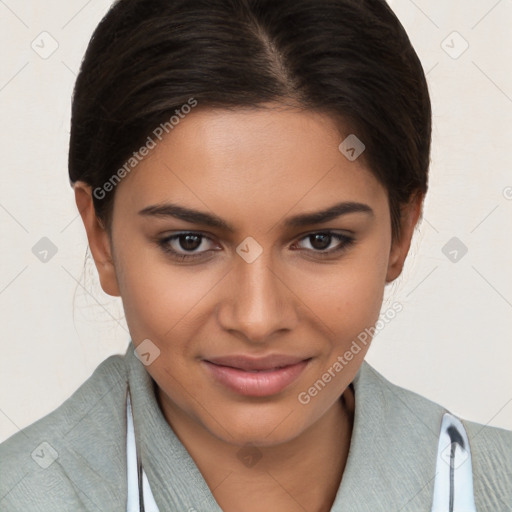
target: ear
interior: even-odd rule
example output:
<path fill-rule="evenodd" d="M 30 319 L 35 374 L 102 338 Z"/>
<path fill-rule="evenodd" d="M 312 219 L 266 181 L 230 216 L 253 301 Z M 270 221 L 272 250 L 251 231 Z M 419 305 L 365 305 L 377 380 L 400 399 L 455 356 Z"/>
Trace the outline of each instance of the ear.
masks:
<path fill-rule="evenodd" d="M 101 285 L 104 292 L 112 296 L 120 296 L 119 288 L 112 253 L 109 234 L 96 214 L 93 203 L 92 192 L 91 186 L 78 180 L 74 185 L 75 201 L 83 222 L 86 231 L 90 249 L 99 275 Z"/>
<path fill-rule="evenodd" d="M 400 237 L 393 242 L 391 247 L 387 273 L 386 278 L 387 283 L 391 282 L 397 278 L 401 273 L 403 268 L 406 257 L 409 251 L 413 234 L 421 213 L 424 198 L 424 194 L 418 193 L 413 195 L 408 203 L 401 207 L 401 232 Z"/>

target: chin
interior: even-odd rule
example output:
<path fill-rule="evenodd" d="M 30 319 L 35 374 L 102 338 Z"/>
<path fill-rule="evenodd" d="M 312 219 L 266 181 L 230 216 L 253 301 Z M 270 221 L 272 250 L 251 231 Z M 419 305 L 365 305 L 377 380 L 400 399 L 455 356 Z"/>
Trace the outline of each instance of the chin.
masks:
<path fill-rule="evenodd" d="M 244 445 L 249 444 L 261 447 L 269 447 L 279 445 L 292 440 L 300 435 L 307 427 L 304 422 L 299 420 L 293 409 L 277 403 L 273 411 L 242 411 L 242 406 L 238 405 L 239 410 L 235 413 L 221 413 L 222 420 L 222 427 L 214 421 L 209 420 L 206 428 L 216 437 L 227 443 L 235 445 Z"/>

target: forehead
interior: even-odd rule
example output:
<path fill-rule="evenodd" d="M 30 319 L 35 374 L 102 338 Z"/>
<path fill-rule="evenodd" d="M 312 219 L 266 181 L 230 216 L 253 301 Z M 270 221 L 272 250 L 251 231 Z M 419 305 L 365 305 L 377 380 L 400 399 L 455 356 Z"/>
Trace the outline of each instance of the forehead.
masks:
<path fill-rule="evenodd" d="M 231 216 L 247 214 L 260 215 L 272 211 L 276 214 L 299 208 L 303 210 L 318 208 L 320 203 L 330 204 L 344 200 L 378 202 L 386 196 L 384 189 L 365 165 L 362 158 L 350 161 L 339 151 L 339 145 L 350 132 L 348 128 L 343 134 L 338 125 L 326 114 L 304 110 L 278 108 L 203 109 L 198 107 L 179 121 L 161 141 L 155 138 L 155 146 L 143 160 L 121 182 L 116 193 L 116 202 L 133 209 L 171 200 L 185 205 L 220 210 L 230 209 Z"/>

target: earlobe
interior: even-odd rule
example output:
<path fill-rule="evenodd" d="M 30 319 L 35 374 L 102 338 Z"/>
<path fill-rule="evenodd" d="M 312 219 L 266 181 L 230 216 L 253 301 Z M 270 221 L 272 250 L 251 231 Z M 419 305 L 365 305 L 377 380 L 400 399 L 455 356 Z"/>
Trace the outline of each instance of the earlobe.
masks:
<path fill-rule="evenodd" d="M 421 213 L 424 196 L 423 194 L 418 193 L 413 195 L 409 203 L 401 208 L 401 232 L 400 237 L 393 242 L 391 247 L 386 278 L 386 284 L 394 281 L 401 274 L 407 255 L 409 251 L 413 234 Z"/>
<path fill-rule="evenodd" d="M 402 271 L 406 256 L 408 251 L 408 247 L 404 249 L 402 242 L 403 239 L 394 242 L 390 252 L 388 267 L 386 278 L 386 283 L 390 283 L 398 278 Z"/>
<path fill-rule="evenodd" d="M 96 215 L 92 198 L 92 190 L 91 186 L 78 180 L 74 185 L 75 200 L 85 228 L 90 248 L 99 276 L 101 285 L 104 292 L 112 296 L 120 296 L 119 288 L 110 243 L 110 236 L 100 220 Z"/>

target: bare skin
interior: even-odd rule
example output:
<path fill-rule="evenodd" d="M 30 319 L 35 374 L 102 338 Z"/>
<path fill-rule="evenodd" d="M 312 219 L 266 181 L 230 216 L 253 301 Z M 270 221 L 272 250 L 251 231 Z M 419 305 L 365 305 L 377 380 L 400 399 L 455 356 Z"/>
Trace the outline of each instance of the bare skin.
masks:
<path fill-rule="evenodd" d="M 400 275 L 420 213 L 423 198 L 417 195 L 403 211 L 401 239 L 392 244 L 390 216 L 386 190 L 366 168 L 361 157 L 351 163 L 337 148 L 350 131 L 343 134 L 326 114 L 270 108 L 230 110 L 195 109 L 116 187 L 111 236 L 95 216 L 90 187 L 81 181 L 75 185 L 75 195 L 104 292 L 121 297 L 134 346 L 149 338 L 162 352 L 147 369 L 158 386 L 157 398 L 164 416 L 192 456 L 223 511 L 330 511 L 342 477 L 350 444 L 355 404 L 350 384 L 363 361 L 369 343 L 306 405 L 297 400 L 300 393 L 308 390 L 350 346 L 358 334 L 378 321 L 385 285 Z M 206 360 L 232 355 L 259 357 L 271 354 L 293 355 L 307 362 L 297 378 L 283 389 L 267 396 L 248 396 L 230 389 L 213 377 Z M 139 210 L 161 203 L 173 203 L 222 218 L 234 231 L 168 216 L 140 215 Z M 341 202 L 356 202 L 368 206 L 372 211 L 354 211 L 317 224 L 289 226 L 284 223 L 296 215 L 321 211 Z M 193 250 L 181 237 L 166 244 L 180 254 L 200 254 L 196 259 L 181 261 L 165 252 L 157 242 L 177 233 L 198 233 Z M 247 237 L 253 237 L 263 252 L 250 263 L 235 251 Z M 328 231 L 354 238 L 352 245 L 331 236 L 322 246 L 312 235 Z M 242 448 L 259 459 L 255 465 L 240 456 Z"/>

